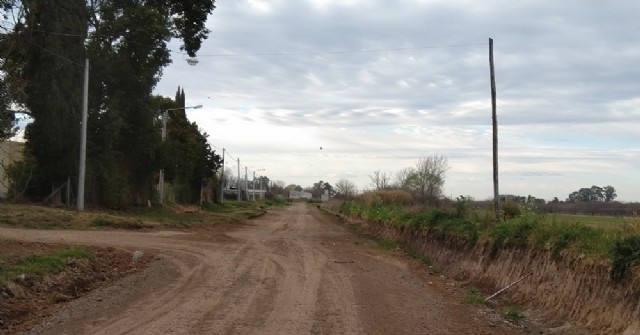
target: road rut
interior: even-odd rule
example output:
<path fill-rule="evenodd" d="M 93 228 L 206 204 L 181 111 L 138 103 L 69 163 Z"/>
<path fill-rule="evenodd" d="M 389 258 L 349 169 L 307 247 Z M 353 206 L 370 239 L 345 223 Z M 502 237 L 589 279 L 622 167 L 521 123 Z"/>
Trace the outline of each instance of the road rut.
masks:
<path fill-rule="evenodd" d="M 381 250 L 370 241 L 356 235 L 337 223 L 334 218 L 307 204 L 294 204 L 249 221 L 202 231 L 186 232 L 73 231 L 29 230 L 0 228 L 0 236 L 17 240 L 117 247 L 128 251 L 139 250 L 155 255 L 156 260 L 147 268 L 108 287 L 97 290 L 69 304 L 54 315 L 33 326 L 26 334 L 340 334 L 520 334 L 520 330 L 501 321 L 491 320 L 473 307 L 462 303 L 460 297 L 452 294 L 446 278 L 428 274 L 425 267 L 397 252 Z"/>

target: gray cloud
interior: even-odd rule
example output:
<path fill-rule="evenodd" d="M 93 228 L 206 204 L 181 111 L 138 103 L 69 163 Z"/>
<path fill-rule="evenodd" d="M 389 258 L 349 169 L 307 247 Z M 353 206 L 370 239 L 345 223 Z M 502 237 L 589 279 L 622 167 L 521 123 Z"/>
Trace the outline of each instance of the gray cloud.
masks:
<path fill-rule="evenodd" d="M 598 2 L 577 0 L 561 1 L 409 1 L 330 1 L 321 8 L 308 1 L 265 1 L 266 11 L 251 6 L 251 0 L 220 1 L 208 24 L 213 32 L 199 53 L 200 64 L 194 69 L 175 58 L 156 91 L 171 97 L 178 84 L 185 87 L 188 99 L 205 105 L 205 110 L 191 112 L 213 139 L 237 146 L 237 151 L 251 156 L 258 146 L 262 155 L 268 151 L 287 154 L 286 139 L 273 144 L 267 135 L 261 143 L 242 143 L 234 138 L 215 137 L 221 127 L 254 127 L 252 132 L 267 132 L 269 128 L 298 130 L 295 144 L 323 141 L 333 148 L 325 158 L 334 154 L 358 156 L 363 168 L 345 164 L 341 173 L 339 156 L 327 175 L 360 175 L 362 180 L 376 167 L 399 168 L 412 164 L 411 160 L 432 153 L 446 153 L 454 164 L 447 184 L 457 193 L 471 194 L 461 190 L 465 185 L 482 195 L 490 193 L 490 179 L 478 175 L 490 168 L 491 125 L 487 37 L 494 37 L 502 166 L 506 178 L 515 175 L 525 179 L 517 186 L 538 189 L 547 197 L 569 193 L 540 186 L 541 177 L 576 179 L 571 183 L 553 183 L 559 188 L 592 183 L 603 176 L 623 181 L 629 167 L 640 163 L 631 153 L 638 149 L 640 102 L 640 44 L 639 1 Z M 597 164 L 608 158 L 607 170 L 575 173 L 571 166 Z M 636 201 L 640 196 L 633 185 L 619 195 Z M 283 179 L 296 175 L 278 170 Z M 468 180 L 480 180 L 476 188 Z M 574 156 L 577 147 L 584 156 Z M 536 180 L 530 184 L 524 183 L 528 177 Z M 310 158 L 300 153 L 298 159 Z"/>

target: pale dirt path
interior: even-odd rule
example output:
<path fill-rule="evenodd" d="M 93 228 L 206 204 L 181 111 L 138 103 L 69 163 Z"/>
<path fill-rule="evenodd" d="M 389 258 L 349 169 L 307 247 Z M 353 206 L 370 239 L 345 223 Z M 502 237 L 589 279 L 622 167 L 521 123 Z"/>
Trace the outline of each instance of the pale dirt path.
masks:
<path fill-rule="evenodd" d="M 472 307 L 460 303 L 460 297 L 451 298 L 441 277 L 430 276 L 414 262 L 398 253 L 380 250 L 336 224 L 333 218 L 306 204 L 296 204 L 273 212 L 235 228 L 228 226 L 216 230 L 193 233 L 168 232 L 76 231 L 25 230 L 0 228 L 0 236 L 20 240 L 108 246 L 155 253 L 157 260 L 149 267 L 107 288 L 95 291 L 75 301 L 25 334 L 355 334 L 519 334 L 519 330 L 500 322 L 492 324 Z"/>

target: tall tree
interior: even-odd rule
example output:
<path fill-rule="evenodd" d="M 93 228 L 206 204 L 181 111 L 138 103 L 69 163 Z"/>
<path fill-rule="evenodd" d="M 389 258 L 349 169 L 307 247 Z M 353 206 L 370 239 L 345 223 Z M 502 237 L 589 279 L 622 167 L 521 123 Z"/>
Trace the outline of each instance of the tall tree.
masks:
<path fill-rule="evenodd" d="M 0 77 L 0 142 L 4 141 L 11 137 L 15 134 L 15 130 L 14 126 L 15 122 L 15 115 L 11 112 L 7 111 L 10 104 L 10 97 L 8 89 L 2 77 Z"/>
<path fill-rule="evenodd" d="M 410 179 L 410 183 L 418 192 L 423 201 L 430 201 L 434 200 L 441 195 L 442 189 L 445 182 L 445 174 L 448 169 L 448 160 L 446 156 L 440 155 L 434 155 L 430 156 L 424 157 L 417 162 L 415 171 Z"/>
<path fill-rule="evenodd" d="M 36 195 L 44 196 L 50 192 L 52 184 L 64 183 L 68 177 L 77 175 L 79 143 L 79 125 L 82 93 L 83 61 L 85 54 L 83 42 L 87 29 L 85 4 L 83 0 L 44 0 L 36 2 L 24 2 L 25 9 L 24 25 L 17 27 L 14 37 L 22 49 L 11 55 L 20 58 L 22 62 L 20 74 L 24 83 L 24 103 L 31 112 L 34 121 L 27 126 L 25 134 L 26 141 L 26 151 L 32 155 L 37 163 L 32 191 Z"/>
<path fill-rule="evenodd" d="M 205 26 L 206 19 L 215 7 L 215 0 L 124 1 L 116 0 L 62 0 L 18 1 L 1 1 L 6 10 L 19 14 L 9 38 L 12 52 L 3 56 L 2 70 L 6 72 L 14 89 L 10 91 L 33 112 L 34 121 L 27 131 L 27 147 L 36 159 L 40 173 L 40 189 L 33 194 L 42 194 L 48 190 L 50 183 L 77 173 L 79 113 L 82 82 L 82 64 L 86 54 L 91 59 L 89 140 L 88 145 L 88 190 L 92 190 L 94 200 L 115 205 L 148 199 L 153 191 L 155 172 L 160 164 L 155 156 L 160 143 L 157 116 L 158 107 L 150 94 L 160 78 L 162 69 L 171 62 L 167 42 L 175 36 L 183 41 L 181 49 L 193 57 L 210 32 Z"/>
<path fill-rule="evenodd" d="M 608 185 L 603 188 L 604 190 L 604 197 L 605 197 L 604 201 L 607 202 L 612 202 L 617 196 L 617 194 L 615 188 L 612 186 Z"/>
<path fill-rule="evenodd" d="M 162 164 L 166 174 L 166 178 L 175 188 L 176 201 L 183 202 L 193 202 L 199 198 L 200 187 L 206 182 L 214 177 L 216 171 L 221 167 L 222 157 L 216 154 L 208 142 L 208 135 L 200 130 L 196 123 L 189 122 L 184 109 L 179 109 L 185 105 L 185 91 L 179 87 L 176 93 L 175 109 L 169 111 L 169 120 L 167 124 L 167 138 L 163 145 L 164 151 Z"/>
<path fill-rule="evenodd" d="M 614 200 L 617 195 L 614 187 L 612 186 L 601 187 L 594 185 L 589 188 L 582 188 L 569 194 L 567 201 L 574 202 L 609 202 Z"/>

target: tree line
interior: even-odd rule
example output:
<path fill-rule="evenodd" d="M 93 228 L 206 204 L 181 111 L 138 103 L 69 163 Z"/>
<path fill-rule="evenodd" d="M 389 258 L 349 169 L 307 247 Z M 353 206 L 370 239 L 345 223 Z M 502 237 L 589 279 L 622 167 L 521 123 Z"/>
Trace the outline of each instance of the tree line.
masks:
<path fill-rule="evenodd" d="M 79 141 L 84 58 L 90 59 L 86 194 L 88 202 L 101 206 L 120 207 L 155 199 L 159 169 L 167 170 L 167 179 L 178 184 L 177 200 L 192 201 L 204 180 L 214 178 L 219 159 L 207 143 L 207 135 L 186 120 L 183 110 L 172 111 L 168 125 L 168 141 L 161 142 L 161 110 L 184 107 L 184 92 L 180 91 L 174 100 L 153 95 L 152 91 L 160 79 L 163 68 L 172 62 L 167 44 L 173 37 L 182 40 L 181 50 L 193 57 L 210 32 L 205 26 L 206 18 L 215 8 L 215 0 L 195 0 L 187 2 L 179 0 L 137 2 L 108 0 L 48 0 L 36 1 L 0 0 L 5 19 L 0 31 L 0 109 L 10 108 L 29 111 L 34 120 L 25 130 L 25 160 L 15 168 L 14 174 L 25 177 L 15 183 L 28 182 L 28 186 L 16 185 L 28 199 L 43 199 L 57 186 L 78 175 Z M 11 132 L 12 119 L 5 113 L 0 113 L 1 136 L 7 137 Z"/>
<path fill-rule="evenodd" d="M 397 172 L 393 175 L 389 173 L 378 170 L 374 171 L 369 177 L 371 187 L 375 190 L 401 190 L 410 193 L 413 198 L 423 203 L 435 202 L 441 197 L 446 175 L 448 168 L 448 158 L 443 155 L 432 155 L 419 158 L 414 167 L 407 167 Z M 356 186 L 352 181 L 345 179 L 341 179 L 336 182 L 335 192 L 338 196 L 348 199 L 354 197 L 358 192 Z"/>

